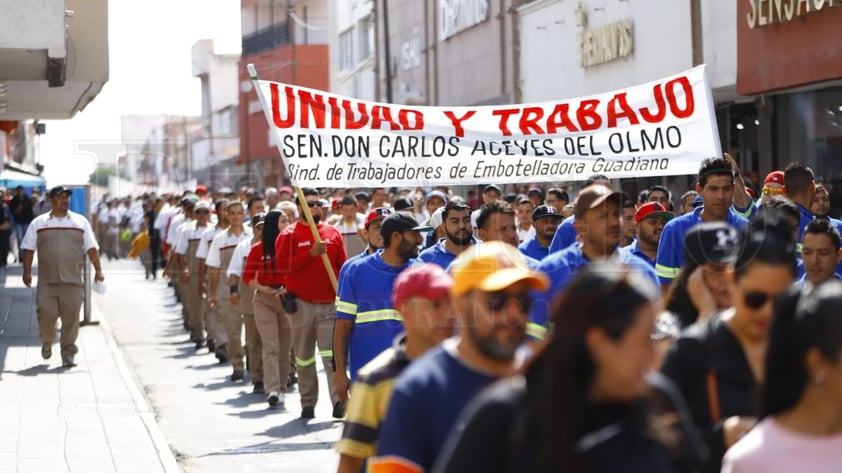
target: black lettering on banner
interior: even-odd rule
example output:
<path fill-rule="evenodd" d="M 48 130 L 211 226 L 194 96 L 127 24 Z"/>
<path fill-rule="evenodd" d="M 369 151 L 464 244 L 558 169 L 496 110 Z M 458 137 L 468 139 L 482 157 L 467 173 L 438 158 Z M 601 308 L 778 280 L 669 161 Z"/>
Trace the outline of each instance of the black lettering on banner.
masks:
<path fill-rule="evenodd" d="M 355 136 L 349 135 L 343 136 L 331 135 L 331 141 L 334 157 L 344 156 L 351 157 L 370 157 L 370 140 L 368 136 Z"/>
<path fill-rule="evenodd" d="M 385 135 L 380 137 L 377 148 L 380 157 L 385 158 L 439 158 L 447 156 L 457 156 L 459 152 L 459 138 L 455 137 L 433 136 L 401 135 Z"/>
<path fill-rule="evenodd" d="M 525 162 L 519 158 L 517 162 L 498 159 L 495 161 L 477 160 L 473 166 L 472 178 L 486 180 L 490 179 L 526 177 L 562 179 L 566 176 L 574 176 L 581 175 L 586 170 L 586 163 L 579 161 L 557 160 L 542 160 Z"/>
<path fill-rule="evenodd" d="M 319 174 L 320 164 L 316 164 L 315 167 L 305 167 L 290 163 L 288 167 L 290 180 L 295 181 L 302 180 L 309 180 L 313 181 L 318 180 Z"/>
<path fill-rule="evenodd" d="M 500 142 L 491 140 L 485 141 L 479 140 L 475 142 L 471 151 L 471 155 L 480 156 L 497 156 L 501 155 L 514 156 L 551 156 L 557 154 L 551 139 L 531 139 L 527 140 L 505 140 Z"/>
<path fill-rule="evenodd" d="M 669 158 L 654 158 L 633 157 L 626 159 L 614 160 L 610 161 L 603 158 L 599 158 L 592 164 L 591 173 L 619 173 L 617 172 L 632 173 L 655 170 L 662 171 L 666 171 L 669 167 Z"/>
<path fill-rule="evenodd" d="M 636 133 L 629 131 L 612 133 L 609 137 L 608 141 L 608 145 L 613 154 L 617 154 L 634 153 L 663 150 L 668 147 L 674 149 L 680 147 L 682 141 L 681 130 L 676 126 L 672 125 L 665 129 L 660 127 L 653 129 L 641 129 Z"/>
<path fill-rule="evenodd" d="M 374 166 L 370 161 L 364 164 L 360 163 L 348 163 L 347 166 L 348 173 L 347 180 L 356 180 L 375 181 L 381 183 L 398 180 L 404 181 L 419 180 L 428 180 L 441 179 L 443 170 L 441 166 L 422 166 L 418 167 L 408 163 L 406 163 L 396 166 L 388 163 L 384 165 Z"/>
<path fill-rule="evenodd" d="M 329 155 L 323 153 L 322 139 L 320 135 L 306 134 L 285 134 L 282 139 L 282 147 L 284 155 L 288 157 L 302 158 L 321 157 L 326 157 Z"/>

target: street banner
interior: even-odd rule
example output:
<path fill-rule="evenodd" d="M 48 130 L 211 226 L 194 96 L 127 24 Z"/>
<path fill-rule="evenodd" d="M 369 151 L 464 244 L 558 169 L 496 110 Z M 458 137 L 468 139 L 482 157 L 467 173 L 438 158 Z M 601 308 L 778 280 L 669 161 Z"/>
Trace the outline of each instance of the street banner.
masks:
<path fill-rule="evenodd" d="M 611 179 L 696 174 L 702 160 L 721 155 L 712 97 L 704 64 L 680 74 L 622 90 L 585 97 L 541 103 L 467 107 L 432 107 L 368 102 L 301 87 L 253 78 L 272 133 L 293 185 L 309 187 L 348 187 L 419 186 L 524 183 L 584 180 L 594 174 L 604 174 Z"/>

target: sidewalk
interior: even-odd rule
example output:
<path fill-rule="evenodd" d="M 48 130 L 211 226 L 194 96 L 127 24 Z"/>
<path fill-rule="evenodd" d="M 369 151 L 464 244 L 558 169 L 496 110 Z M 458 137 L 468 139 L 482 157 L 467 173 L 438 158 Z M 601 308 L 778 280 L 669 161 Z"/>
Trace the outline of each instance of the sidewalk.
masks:
<path fill-rule="evenodd" d="M 35 288 L 26 288 L 21 281 L 21 265 L 11 265 L 4 271 L 0 270 L 0 420 L 0 470 L 19 473 L 70 472 L 112 472 L 177 473 L 180 469 L 131 373 L 108 328 L 106 320 L 97 313 L 95 303 L 92 319 L 103 324 L 80 327 L 78 343 L 77 367 L 63 370 L 57 342 L 51 360 L 42 360 L 40 353 L 41 345 L 35 313 Z"/>

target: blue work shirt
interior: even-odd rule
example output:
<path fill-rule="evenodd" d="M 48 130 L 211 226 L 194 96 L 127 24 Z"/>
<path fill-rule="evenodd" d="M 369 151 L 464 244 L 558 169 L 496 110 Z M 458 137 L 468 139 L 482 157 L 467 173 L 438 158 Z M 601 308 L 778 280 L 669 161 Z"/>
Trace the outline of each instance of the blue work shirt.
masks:
<path fill-rule="evenodd" d="M 688 213 L 670 220 L 664 227 L 660 237 L 655 269 L 662 284 L 670 284 L 677 276 L 684 262 L 684 237 L 691 228 L 703 222 L 701 213 L 704 207 L 700 206 Z M 741 233 L 748 223 L 747 219 L 736 214 L 730 207 L 725 221 Z"/>
<path fill-rule="evenodd" d="M 527 335 L 533 340 L 542 340 L 549 331 L 549 320 L 551 305 L 554 299 L 564 290 L 567 285 L 578 273 L 580 268 L 589 264 L 589 260 L 584 255 L 581 243 L 577 243 L 560 252 L 552 253 L 539 264 L 538 270 L 543 271 L 548 277 L 550 281 L 550 287 L 547 291 L 532 293 L 533 301 L 527 326 Z M 651 280 L 657 291 L 659 291 L 658 279 L 653 268 L 645 261 L 624 249 L 618 248 L 614 257 L 619 262 L 628 267 L 631 271 L 642 274 Z"/>
<path fill-rule="evenodd" d="M 553 253 L 565 249 L 575 242 L 578 235 L 574 227 L 575 216 L 570 216 L 562 221 L 558 227 L 549 248 L 549 253 Z"/>
<path fill-rule="evenodd" d="M 549 255 L 549 248 L 541 245 L 537 240 L 537 239 L 533 234 L 533 236 L 521 243 L 517 248 L 525 255 L 540 261 Z"/>
<path fill-rule="evenodd" d="M 457 255 L 448 250 L 445 245 L 446 237 L 443 237 L 433 246 L 422 251 L 418 256 L 419 261 L 436 264 L 445 269 L 456 259 Z M 475 237 L 472 237 L 472 244 L 481 244 L 481 241 Z"/>

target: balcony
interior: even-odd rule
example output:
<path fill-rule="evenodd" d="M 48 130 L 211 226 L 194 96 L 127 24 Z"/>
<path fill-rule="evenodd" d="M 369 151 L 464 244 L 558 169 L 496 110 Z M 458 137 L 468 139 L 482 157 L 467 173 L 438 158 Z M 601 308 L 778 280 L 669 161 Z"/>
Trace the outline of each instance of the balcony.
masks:
<path fill-rule="evenodd" d="M 72 2 L 72 10 L 66 10 L 71 4 L 63 0 L 36 3 L 17 0 L 0 0 L 0 94 L 0 120 L 53 119 L 71 118 L 97 96 L 108 79 L 108 45 L 107 2 Z"/>
<path fill-rule="evenodd" d="M 253 56 L 263 52 L 269 51 L 290 43 L 290 33 L 289 22 L 284 22 L 275 24 L 257 31 L 257 32 L 244 36 L 242 40 L 242 53 L 243 57 Z"/>

